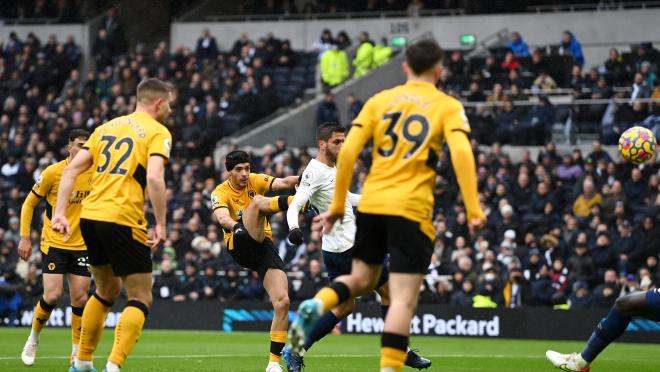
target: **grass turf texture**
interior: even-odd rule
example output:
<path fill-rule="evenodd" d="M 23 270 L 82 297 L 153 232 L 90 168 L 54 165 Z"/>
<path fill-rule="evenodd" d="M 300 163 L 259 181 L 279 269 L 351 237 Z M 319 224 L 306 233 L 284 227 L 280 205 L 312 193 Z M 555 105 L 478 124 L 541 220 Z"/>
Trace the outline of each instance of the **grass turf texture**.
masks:
<path fill-rule="evenodd" d="M 126 371 L 264 371 L 267 363 L 269 337 L 267 333 L 232 333 L 189 331 L 168 331 L 146 330 L 124 367 Z M 465 338 L 417 337 L 412 339 L 412 346 L 433 361 L 432 371 L 551 371 L 556 370 L 545 360 L 544 351 L 549 348 L 562 352 L 580 351 L 583 346 L 582 342 L 501 340 Z M 379 338 L 375 336 L 362 336 L 342 335 L 329 336 L 314 346 L 305 359 L 306 371 L 377 371 L 379 356 Z M 20 352 L 29 333 L 29 328 L 0 328 L 0 371 L 68 371 L 68 354 L 71 350 L 69 329 L 45 329 L 41 336 L 39 350 L 35 366 L 25 367 L 20 360 Z M 658 371 L 660 360 L 660 345 L 614 343 L 604 352 L 591 369 L 595 372 L 608 371 Z M 113 330 L 105 329 L 94 366 L 101 372 L 112 345 Z"/>

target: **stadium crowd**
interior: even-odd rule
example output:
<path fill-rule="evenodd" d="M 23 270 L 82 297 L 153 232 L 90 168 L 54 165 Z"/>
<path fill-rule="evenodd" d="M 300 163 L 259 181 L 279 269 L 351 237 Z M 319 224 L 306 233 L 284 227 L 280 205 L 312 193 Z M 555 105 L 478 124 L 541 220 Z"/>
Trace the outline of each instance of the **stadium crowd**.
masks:
<path fill-rule="evenodd" d="M 32 34 L 22 41 L 15 35 L 0 48 L 0 193 L 0 313 L 31 307 L 41 291 L 38 223 L 33 226 L 32 236 L 35 253 L 28 264 L 17 261 L 18 219 L 22 202 L 42 170 L 64 156 L 66 133 L 73 128 L 91 129 L 113 117 L 130 112 L 135 103 L 134 90 L 141 77 L 154 76 L 173 82 L 177 90 L 174 111 L 167 124 L 175 140 L 172 159 L 167 169 L 168 241 L 155 254 L 155 268 L 159 273 L 153 287 L 156 297 L 175 301 L 251 299 L 264 300 L 265 293 L 255 273 L 242 273 L 223 247 L 222 233 L 209 208 L 211 191 L 227 174 L 211 155 L 218 139 L 275 110 L 287 91 L 279 91 L 270 73 L 293 71 L 299 63 L 317 62 L 317 53 L 292 52 L 289 44 L 270 34 L 253 43 L 244 34 L 228 52 L 219 51 L 214 38 L 205 31 L 194 50 L 182 47 L 170 54 L 164 42 L 150 52 L 124 52 L 112 42 L 112 33 L 102 28 L 94 47 L 95 69 L 83 77 L 79 71 L 81 50 L 72 38 L 63 43 L 51 37 L 43 44 Z M 447 64 L 448 75 L 439 85 L 458 95 L 466 84 L 471 93 L 464 100 L 502 102 L 502 106 L 484 106 L 471 113 L 481 194 L 489 225 L 477 235 L 470 235 L 446 153 L 440 159 L 436 189 L 435 223 L 438 233 L 435 253 L 422 292 L 422 301 L 460 306 L 569 306 L 573 308 L 609 307 L 618 296 L 659 284 L 660 276 L 657 241 L 659 236 L 660 180 L 656 163 L 637 168 L 615 161 L 595 142 L 591 153 L 559 154 L 551 141 L 536 160 L 526 154 L 514 164 L 496 141 L 517 137 L 515 130 L 505 135 L 486 127 L 483 120 L 518 115 L 514 85 L 520 88 L 551 86 L 550 66 L 541 52 L 533 51 L 529 60 L 536 69 L 530 86 L 515 74 L 526 71 L 525 50 L 513 37 L 510 53 L 485 59 L 483 68 L 474 71 L 459 52 L 452 53 Z M 308 216 L 301 225 L 307 233 L 305 245 L 293 246 L 286 243 L 287 225 L 281 212 L 270 219 L 276 244 L 290 271 L 292 299 L 308 298 L 327 282 L 323 274 L 318 232 L 312 232 Z M 651 95 L 657 62 L 653 49 L 639 48 L 634 66 L 612 67 L 619 58 L 612 54 L 610 67 L 596 68 L 583 78 L 575 47 L 568 36 L 566 50 L 570 50 L 571 77 L 584 83 L 628 85 L 634 79 L 630 94 L 634 111 L 636 97 Z M 278 176 L 299 174 L 312 156 L 309 149 L 292 149 L 282 139 L 254 154 L 252 169 Z M 359 193 L 370 162 L 366 152 L 356 169 L 354 191 Z M 542 122 L 549 101 L 541 98 L 529 123 Z M 360 99 L 351 95 L 350 117 L 359 112 Z M 479 151 L 476 142 L 493 143 L 488 152 Z M 482 89 L 493 89 L 487 98 Z M 502 137 L 485 138 L 491 132 Z M 490 79 L 492 87 L 482 84 Z M 300 90 L 306 79 L 294 89 Z"/>

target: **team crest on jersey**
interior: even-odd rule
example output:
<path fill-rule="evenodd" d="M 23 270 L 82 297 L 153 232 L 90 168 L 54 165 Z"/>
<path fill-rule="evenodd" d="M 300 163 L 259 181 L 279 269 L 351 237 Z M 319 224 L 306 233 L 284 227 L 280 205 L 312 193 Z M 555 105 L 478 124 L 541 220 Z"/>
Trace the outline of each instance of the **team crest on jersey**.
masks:
<path fill-rule="evenodd" d="M 42 184 L 43 178 L 43 174 L 40 174 L 36 181 L 35 187 L 40 187 L 41 182 Z"/>
<path fill-rule="evenodd" d="M 468 119 L 464 110 L 461 110 L 460 113 L 460 115 L 463 121 L 463 126 L 465 130 L 470 130 L 470 127 Z"/>
<path fill-rule="evenodd" d="M 252 190 L 251 189 L 248 193 L 248 195 L 250 198 L 254 198 L 256 196 L 256 192 Z"/>
<path fill-rule="evenodd" d="M 303 173 L 303 178 L 301 183 L 306 186 L 311 186 L 311 181 L 313 177 L 313 175 L 311 171 L 305 171 L 304 175 Z"/>
<path fill-rule="evenodd" d="M 211 202 L 213 207 L 217 206 L 219 203 L 218 196 L 216 195 L 212 195 L 211 198 Z"/>
<path fill-rule="evenodd" d="M 55 263 L 49 263 L 48 265 L 48 269 L 51 271 L 55 270 L 56 266 Z"/>

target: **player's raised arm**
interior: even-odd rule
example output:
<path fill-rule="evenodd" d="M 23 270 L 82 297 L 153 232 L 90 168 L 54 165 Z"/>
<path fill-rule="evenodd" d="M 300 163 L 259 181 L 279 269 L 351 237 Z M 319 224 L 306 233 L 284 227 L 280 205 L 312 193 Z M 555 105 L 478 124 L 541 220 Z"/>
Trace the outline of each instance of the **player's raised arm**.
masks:
<path fill-rule="evenodd" d="M 64 170 L 62 174 L 58 191 L 56 206 L 52 221 L 52 226 L 54 230 L 64 234 L 67 237 L 69 233 L 69 226 L 66 217 L 66 211 L 70 196 L 73 190 L 75 184 L 76 178 L 93 164 L 93 158 L 91 154 L 87 149 L 84 148 L 78 151 L 74 158 Z"/>
<path fill-rule="evenodd" d="M 153 209 L 156 221 L 154 236 L 147 242 L 153 250 L 162 242 L 166 239 L 166 204 L 165 193 L 166 187 L 164 179 L 165 158 L 157 155 L 153 155 L 149 157 L 147 168 L 147 186 L 149 198 Z"/>
<path fill-rule="evenodd" d="M 475 166 L 475 160 L 467 133 L 469 130 L 469 125 L 462 108 L 457 102 L 458 108 L 445 119 L 444 133 L 451 155 L 452 164 L 455 172 L 462 196 L 467 212 L 468 221 L 472 224 L 480 226 L 485 219 L 485 215 L 481 208 L 478 197 L 477 178 Z"/>
<path fill-rule="evenodd" d="M 303 234 L 299 226 L 299 212 L 309 201 L 313 192 L 311 184 L 311 179 L 309 182 L 305 181 L 301 182 L 291 203 L 287 211 L 287 221 L 290 231 L 288 237 L 290 243 L 298 245 L 303 243 Z"/>
<path fill-rule="evenodd" d="M 275 178 L 270 186 L 271 190 L 278 191 L 278 190 L 293 189 L 299 182 L 300 176 L 289 176 L 284 178 Z"/>

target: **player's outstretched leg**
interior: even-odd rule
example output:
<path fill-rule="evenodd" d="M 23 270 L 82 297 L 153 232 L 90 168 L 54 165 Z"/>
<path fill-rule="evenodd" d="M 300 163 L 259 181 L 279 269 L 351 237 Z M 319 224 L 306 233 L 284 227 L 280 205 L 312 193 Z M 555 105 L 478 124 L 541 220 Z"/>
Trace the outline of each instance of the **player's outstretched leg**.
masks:
<path fill-rule="evenodd" d="M 381 270 L 381 265 L 369 265 L 358 259 L 353 259 L 352 270 L 350 275 L 341 276 L 328 287 L 323 288 L 317 293 L 313 299 L 303 301 L 298 308 L 298 316 L 291 325 L 289 331 L 289 342 L 292 350 L 296 353 L 303 355 L 306 340 L 311 333 L 318 319 L 326 312 L 347 301 L 373 290 Z"/>
<path fill-rule="evenodd" d="M 657 321 L 660 320 L 660 290 L 654 289 L 643 293 L 636 293 L 619 298 L 606 317 L 600 321 L 588 341 L 584 349 L 581 353 L 563 354 L 550 350 L 546 351 L 546 358 L 556 367 L 568 371 L 589 371 L 591 364 L 604 349 L 611 343 L 621 336 L 628 326 L 632 317 L 641 317 Z"/>
<path fill-rule="evenodd" d="M 39 341 L 39 336 L 50 317 L 52 310 L 54 309 L 62 295 L 63 289 L 63 274 L 43 274 L 44 294 L 35 307 L 34 312 L 31 331 L 22 351 L 21 358 L 25 365 L 30 366 L 34 364 L 36 357 Z"/>
<path fill-rule="evenodd" d="M 407 350 L 407 358 L 405 362 L 406 366 L 417 369 L 425 369 L 430 368 L 432 364 L 431 360 L 423 357 L 417 353 L 417 351 L 408 347 Z M 381 300 L 381 312 L 383 320 L 385 320 L 387 316 L 389 309 L 390 300 L 389 293 L 389 288 L 387 282 L 375 290 L 380 294 Z"/>

